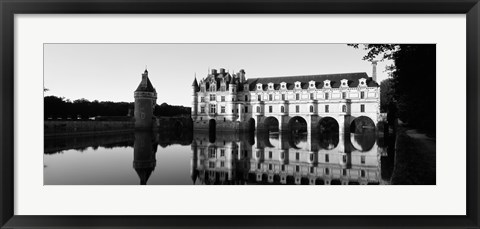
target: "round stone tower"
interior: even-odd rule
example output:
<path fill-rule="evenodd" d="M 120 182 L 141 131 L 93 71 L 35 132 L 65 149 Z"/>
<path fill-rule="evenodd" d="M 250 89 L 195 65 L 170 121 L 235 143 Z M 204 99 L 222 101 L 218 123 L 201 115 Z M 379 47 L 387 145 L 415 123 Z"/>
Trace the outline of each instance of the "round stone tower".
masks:
<path fill-rule="evenodd" d="M 155 118 L 153 114 L 156 104 L 157 94 L 155 89 L 151 83 L 148 77 L 148 72 L 146 69 L 142 75 L 142 80 L 137 88 L 134 93 L 135 103 L 134 105 L 135 129 L 140 130 L 151 130 L 154 126 Z"/>
<path fill-rule="evenodd" d="M 192 84 L 192 102 L 191 117 L 194 121 L 196 119 L 198 112 L 197 108 L 198 106 L 198 102 L 197 93 L 199 90 L 198 81 L 197 83 L 196 75 Z"/>

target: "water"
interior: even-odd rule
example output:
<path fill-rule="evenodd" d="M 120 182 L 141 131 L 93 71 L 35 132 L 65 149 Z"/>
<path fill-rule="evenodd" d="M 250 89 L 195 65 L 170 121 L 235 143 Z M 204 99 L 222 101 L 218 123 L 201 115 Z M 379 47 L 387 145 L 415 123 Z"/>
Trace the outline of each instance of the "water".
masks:
<path fill-rule="evenodd" d="M 378 139 L 375 133 L 355 134 L 334 134 L 316 135 L 277 133 L 249 134 L 217 133 L 213 136 L 206 133 L 173 132 L 157 133 L 136 132 L 113 135 L 52 138 L 45 139 L 44 167 L 44 185 L 51 185 L 191 185 L 214 184 L 325 184 L 335 185 L 374 184 L 389 184 L 393 166 L 392 156 L 383 145 L 383 139 Z"/>

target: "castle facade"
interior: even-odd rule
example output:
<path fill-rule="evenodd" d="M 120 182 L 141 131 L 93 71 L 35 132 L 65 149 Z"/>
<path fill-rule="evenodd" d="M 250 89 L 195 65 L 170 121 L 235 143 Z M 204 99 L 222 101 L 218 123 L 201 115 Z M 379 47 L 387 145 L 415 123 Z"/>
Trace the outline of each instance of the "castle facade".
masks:
<path fill-rule="evenodd" d="M 374 128 L 378 120 L 380 103 L 380 88 L 376 80 L 376 65 L 374 61 L 372 78 L 368 76 L 365 72 L 351 73 L 272 77 L 247 78 L 244 70 L 234 73 L 225 72 L 225 69 L 213 70 L 199 82 L 195 79 L 192 85 L 192 117 L 195 129 L 222 131 L 227 130 L 238 131 L 259 130 L 267 130 L 284 131 L 295 128 L 301 124 L 305 125 L 308 133 L 317 133 L 327 126 L 336 125 L 340 133 L 350 132 L 360 128 Z"/>

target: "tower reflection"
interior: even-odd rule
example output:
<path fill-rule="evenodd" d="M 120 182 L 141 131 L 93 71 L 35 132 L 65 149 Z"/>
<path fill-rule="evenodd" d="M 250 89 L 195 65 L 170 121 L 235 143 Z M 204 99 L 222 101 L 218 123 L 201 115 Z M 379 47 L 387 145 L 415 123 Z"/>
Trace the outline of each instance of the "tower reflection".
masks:
<path fill-rule="evenodd" d="M 133 167 L 140 179 L 140 185 L 146 185 L 149 178 L 154 170 L 156 166 L 156 155 L 158 143 L 158 134 L 155 134 L 149 131 L 135 131 L 134 154 Z"/>

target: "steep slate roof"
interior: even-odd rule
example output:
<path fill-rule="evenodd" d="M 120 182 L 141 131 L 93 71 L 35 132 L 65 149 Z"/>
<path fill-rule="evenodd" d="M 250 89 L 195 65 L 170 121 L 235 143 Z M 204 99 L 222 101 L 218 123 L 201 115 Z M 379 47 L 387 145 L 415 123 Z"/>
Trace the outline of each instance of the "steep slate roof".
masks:
<path fill-rule="evenodd" d="M 314 75 L 292 76 L 272 77 L 268 77 L 250 78 L 245 82 L 249 84 L 250 90 L 256 90 L 256 83 L 261 83 L 265 91 L 268 87 L 268 83 L 274 83 L 275 90 L 278 90 L 280 87 L 280 83 L 285 82 L 289 90 L 293 89 L 295 81 L 300 81 L 302 89 L 307 89 L 310 81 L 315 81 L 316 87 L 317 89 L 323 88 L 323 80 L 330 80 L 331 88 L 339 88 L 341 83 L 341 79 L 348 79 L 348 87 L 357 87 L 359 83 L 359 79 L 364 78 L 366 79 L 367 85 L 369 87 L 378 87 L 378 83 L 374 81 L 364 72 L 360 72 L 358 73 L 351 73 L 329 74 Z"/>
<path fill-rule="evenodd" d="M 148 77 L 146 79 L 147 81 L 146 86 L 142 86 L 142 81 L 139 85 L 136 90 L 136 92 L 156 92 L 156 91 L 153 86 Z"/>
<path fill-rule="evenodd" d="M 156 92 L 155 88 L 153 86 L 148 77 L 148 71 L 146 68 L 144 72 L 142 75 L 142 80 L 139 85 L 135 91 L 136 92 Z"/>

